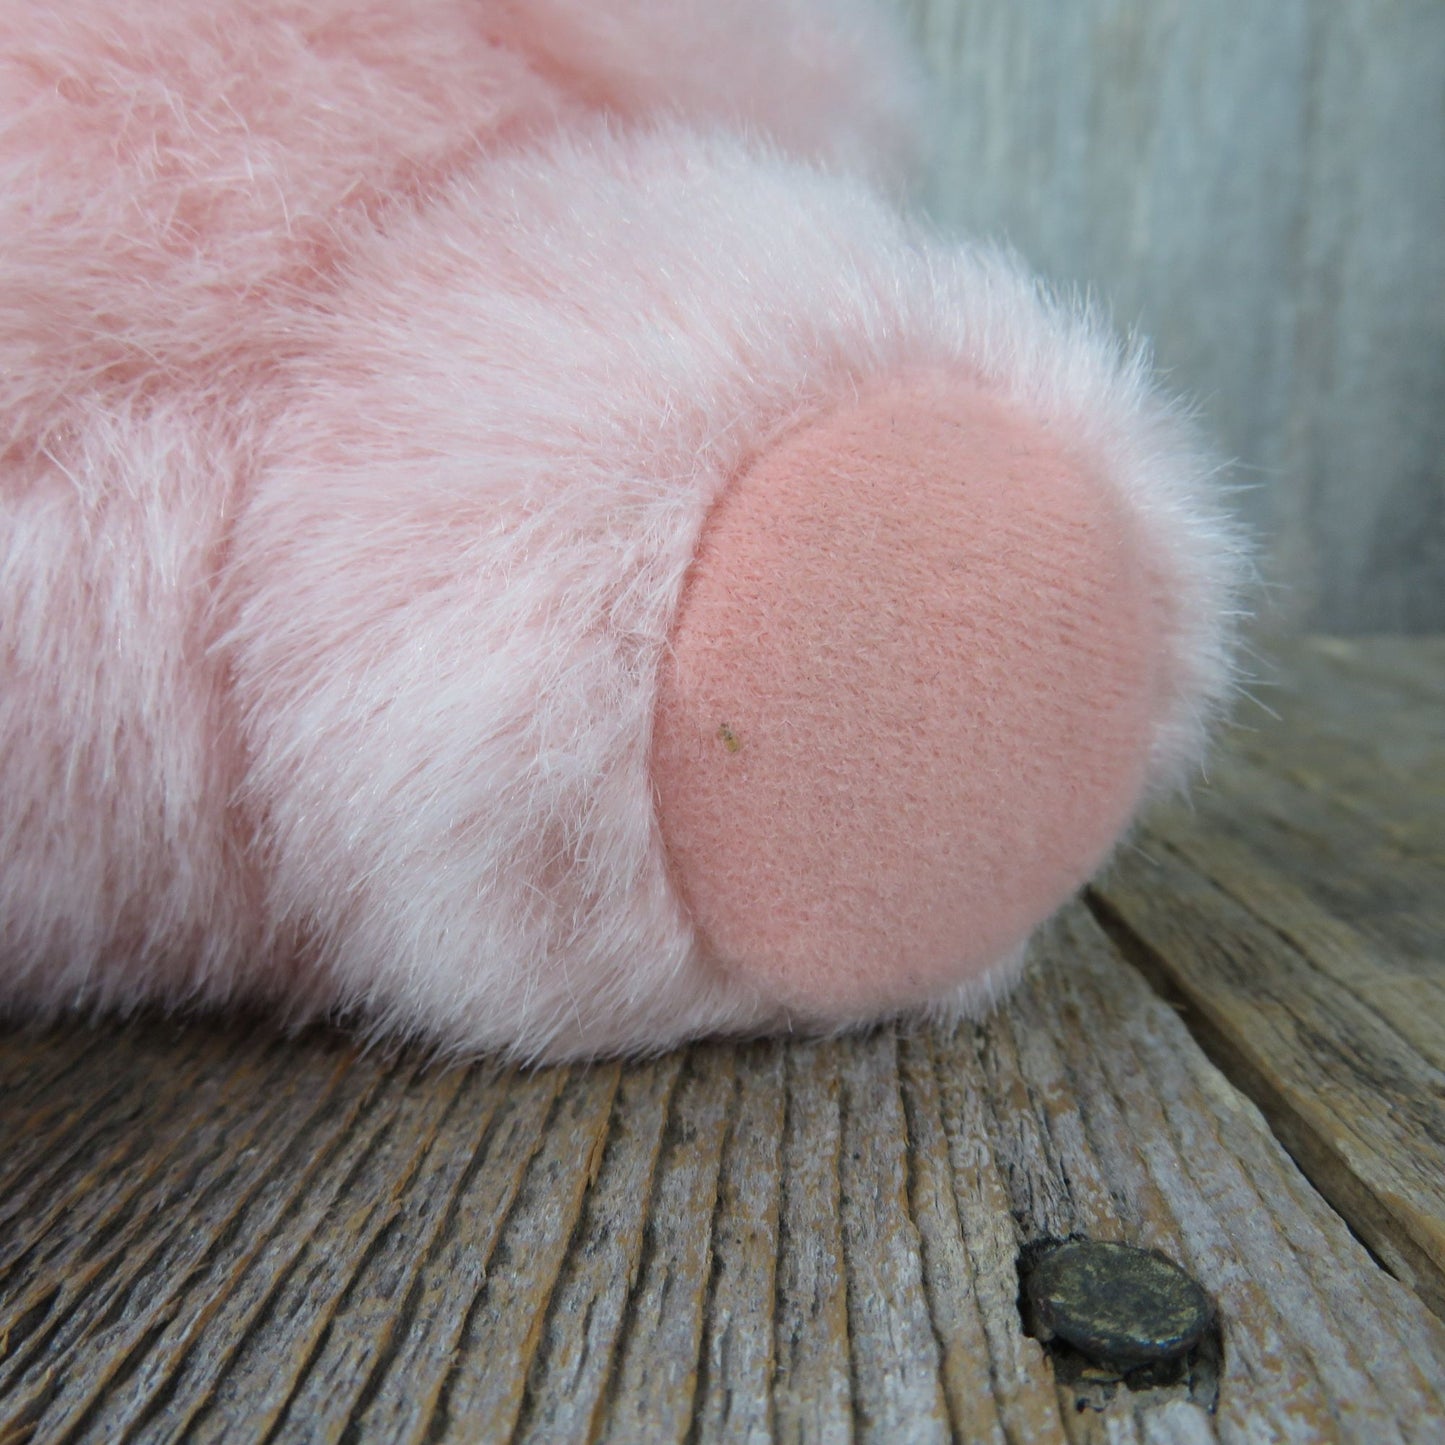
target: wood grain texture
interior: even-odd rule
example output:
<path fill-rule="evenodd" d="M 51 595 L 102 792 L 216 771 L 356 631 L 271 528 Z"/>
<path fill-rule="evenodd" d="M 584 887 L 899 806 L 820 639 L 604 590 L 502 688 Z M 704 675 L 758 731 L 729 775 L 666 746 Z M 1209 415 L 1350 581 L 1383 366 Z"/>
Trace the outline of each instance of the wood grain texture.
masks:
<path fill-rule="evenodd" d="M 1269 0 L 1188 4 L 1175 0 L 893 0 L 922 46 L 933 78 L 937 158 L 927 203 L 946 226 L 1006 239 L 1053 278 L 1101 296 L 1122 323 L 1152 337 L 1171 384 L 1198 400 L 1221 451 L 1239 462 L 1240 508 L 1267 536 L 1280 616 L 1290 625 L 1345 631 L 1445 628 L 1445 246 L 1445 86 L 1445 8 L 1435 0 Z"/>
<path fill-rule="evenodd" d="M 1445 1435 L 1445 1326 L 1425 1303 L 1441 1304 L 1445 984 L 1438 796 L 1417 781 L 1439 765 L 1442 645 L 1315 640 L 1279 657 L 1274 719 L 1245 720 L 1193 808 L 1162 811 L 1091 901 L 1059 919 L 1010 1005 L 978 1026 L 881 1030 L 849 1039 L 701 1045 L 651 1062 L 520 1072 L 364 1052 L 326 1030 L 280 1038 L 262 1021 L 143 1021 L 0 1036 L 0 1441 L 957 1441 L 978 1442 L 1434 1441 Z M 1028 1337 L 1018 1308 L 1020 1251 L 1071 1234 L 1160 1248 L 1199 1279 L 1217 1308 L 1217 1334 L 1178 1381 L 1140 1390 Z"/>
<path fill-rule="evenodd" d="M 1313 641 L 1288 649 L 1269 697 L 1277 717 L 1250 716 L 1189 804 L 1164 809 L 1150 819 L 1133 851 L 1096 890 L 1097 909 L 1129 956 L 1187 1011 L 1191 1026 L 1230 1075 L 1260 1104 L 1296 1159 L 1388 1266 L 1445 1316 L 1445 772 L 1445 672 L 1417 665 L 1440 654 L 1434 642 L 1404 650 L 1386 643 Z"/>

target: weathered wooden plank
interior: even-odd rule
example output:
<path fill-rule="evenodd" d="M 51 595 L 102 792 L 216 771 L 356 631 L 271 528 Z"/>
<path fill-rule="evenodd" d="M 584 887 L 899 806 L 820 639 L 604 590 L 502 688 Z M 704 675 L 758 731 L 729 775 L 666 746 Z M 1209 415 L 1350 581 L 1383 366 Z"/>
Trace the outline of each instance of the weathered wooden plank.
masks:
<path fill-rule="evenodd" d="M 1006 1187 L 988 1144 L 986 1117 L 991 1102 L 977 1086 L 977 1058 L 958 1064 L 959 1041 L 921 1032 L 901 1041 L 900 1054 L 909 1124 L 912 1210 L 920 1232 L 922 1260 L 931 1313 L 940 1341 L 943 1379 L 956 1439 L 972 1441 L 1050 1440 L 1058 1434 L 1057 1401 L 1048 1373 L 1040 1368 L 1040 1348 L 1016 1324 L 1018 1225 L 1010 1209 Z"/>
<path fill-rule="evenodd" d="M 1387 639 L 1307 639 L 1297 643 L 1262 645 L 1258 697 L 1264 707 L 1244 706 L 1229 739 L 1228 756 L 1254 759 L 1282 781 L 1290 781 L 1354 812 L 1384 841 L 1401 851 L 1445 867 L 1445 697 L 1429 691 L 1423 681 L 1404 683 L 1407 670 L 1390 665 L 1400 652 Z M 1413 649 L 1426 650 L 1429 639 L 1411 641 Z"/>
<path fill-rule="evenodd" d="M 781 1212 L 775 1324 L 776 1370 L 772 1392 L 774 1432 L 780 1442 L 853 1439 L 852 1387 L 848 1327 L 846 1266 L 840 1206 L 843 1135 L 836 1045 L 805 1044 L 788 1051 Z"/>
<path fill-rule="evenodd" d="M 230 1123 L 243 1163 L 161 1217 L 136 1194 L 122 1263 L 136 1283 L 113 1318 L 72 1306 L 63 1342 L 19 1372 L 26 1389 L 0 1398 L 0 1422 L 46 1439 L 305 1438 L 340 1440 L 568 1438 L 1072 1440 L 1425 1439 L 1445 1426 L 1445 1327 L 1372 1260 L 1287 1159 L 1257 1113 L 1200 1054 L 1183 1028 L 1082 913 L 1073 914 L 1011 1005 L 985 1025 L 817 1043 L 706 1047 L 648 1065 L 499 1076 L 358 1058 L 324 1037 L 236 1049 L 237 1083 L 289 1056 L 296 1079 L 292 1103 Z M 1018 1252 L 1036 1240 L 1074 1232 L 1160 1247 L 1195 1273 L 1218 1305 L 1225 1348 L 1176 1384 L 1135 1392 L 1104 1379 L 1075 1379 L 1022 1332 Z M 67 1271 L 110 1245 L 82 1233 L 52 1258 Z M 134 1054 L 133 1036 L 120 1028 L 96 1041 L 122 1058 Z"/>
<path fill-rule="evenodd" d="M 500 1236 L 483 1267 L 481 1282 L 464 1279 L 461 1296 L 445 1277 L 437 1278 L 436 1319 L 453 1341 L 447 1355 L 433 1354 L 428 1364 L 441 1372 L 432 1383 L 397 1374 L 391 1394 L 393 1411 L 421 1384 L 424 1409 L 411 1411 L 413 1440 L 508 1438 L 527 1399 L 529 1377 L 535 1365 L 554 1293 L 603 1160 L 611 1117 L 622 1074 L 616 1065 L 573 1074 L 538 1143 L 518 1135 L 516 1152 L 533 1156 L 511 1201 Z M 511 1159 L 500 1153 L 495 1162 L 510 1176 Z M 374 1432 L 375 1439 L 398 1438 Z"/>
<path fill-rule="evenodd" d="M 608 1384 L 609 1408 L 599 1430 L 601 1438 L 623 1442 L 647 1440 L 684 1442 L 691 1431 L 705 1303 L 712 1264 L 712 1231 L 717 1210 L 721 1156 L 735 1099 L 733 1051 L 698 1049 L 685 1060 L 674 1098 L 646 1219 L 643 1256 L 634 1286 L 621 1348 Z"/>
<path fill-rule="evenodd" d="M 1231 758 L 1215 769 L 1213 787 L 1197 792 L 1189 809 L 1161 809 L 1137 843 L 1149 855 L 1154 837 L 1163 837 L 1271 929 L 1288 937 L 1320 968 L 1356 993 L 1362 1008 L 1380 1012 L 1437 1067 L 1445 1067 L 1445 973 L 1440 969 L 1441 940 L 1445 938 L 1445 870 L 1390 848 L 1337 805 L 1292 786 L 1250 764 Z"/>
<path fill-rule="evenodd" d="M 940 1374 L 940 1352 L 924 1289 L 919 1230 L 912 1216 L 907 1190 L 909 1142 L 895 1035 L 884 1031 L 839 1045 L 842 1117 L 840 1210 L 847 1261 L 848 1324 L 852 1365 L 855 1426 L 859 1439 L 887 1442 L 905 1437 L 920 1442 L 950 1439 L 948 1408 Z"/>
<path fill-rule="evenodd" d="M 254 1124 L 283 1119 L 268 1147 L 256 1144 L 256 1133 L 242 1124 L 231 1144 L 232 1173 L 221 1168 L 210 1184 L 159 1197 L 145 1187 L 177 1150 L 184 1160 L 192 1136 L 185 1127 L 167 1131 L 152 1155 L 142 1149 L 127 1161 L 120 1176 L 134 1183 L 121 1197 L 123 1211 L 100 1229 L 82 1207 L 66 1216 L 47 1269 L 21 1268 L 6 1276 L 32 1294 L 59 1285 L 49 1323 L 53 1332 L 44 1354 L 18 1349 L 12 1335 L 7 1362 L 17 1369 L 4 1391 L 7 1409 L 19 1422 L 44 1414 L 49 1425 L 81 1427 L 103 1402 L 137 1388 L 134 1375 L 161 1382 L 163 1397 L 183 1383 L 184 1371 L 170 1375 L 166 1348 L 175 1331 L 186 1329 L 194 1311 L 206 1316 L 236 1302 L 223 1294 L 231 1277 L 223 1268 L 231 1256 L 251 1257 L 264 1246 L 279 1203 L 306 1186 L 316 1146 L 344 1136 L 376 1082 L 362 1071 L 337 1067 L 355 1056 L 350 1048 L 297 1048 L 284 1041 L 259 1049 L 239 1032 L 229 1042 L 209 1030 L 187 1031 L 192 1044 L 210 1052 L 241 1094 L 264 1073 L 266 1061 L 289 1070 L 291 1081 L 273 1090 L 285 1106 L 274 1116 L 266 1106 L 250 1111 Z M 117 1066 L 148 1072 L 153 1100 L 169 1098 L 161 1083 L 168 1078 L 166 1040 L 145 1029 L 119 1050 L 92 1047 L 91 1068 L 100 1079 Z M 82 1157 L 64 1186 L 81 1206 L 86 1204 L 94 1174 Z M 86 1359 L 86 1370 L 67 1372 L 54 1367 L 71 1353 Z M 189 1095 L 191 1106 L 204 1109 L 207 1092 Z M 156 1138 L 143 1128 L 135 1132 L 139 1144 Z M 172 1040 L 171 1052 L 184 1056 L 186 1044 Z M 204 1266 L 210 1259 L 221 1269 L 217 1276 Z M 196 1275 L 204 1287 L 187 1292 Z M 247 1229 L 235 1228 L 244 1211 Z M 8 1308 L 24 1309 L 23 1297 Z"/>
<path fill-rule="evenodd" d="M 55 1070 L 55 1081 L 46 1094 L 19 1090 L 6 1100 L 4 1123 L 14 1146 L 7 1151 L 0 1177 L 0 1221 L 17 1221 L 0 1248 L 0 1268 L 9 1268 L 20 1253 L 46 1233 L 52 1216 L 73 1204 L 52 1182 L 83 1158 L 82 1207 L 94 1213 L 101 1208 L 105 1181 L 119 1174 L 119 1187 L 134 1189 L 139 1181 L 127 1165 L 142 1146 L 142 1127 L 165 1130 L 169 1118 L 193 1105 L 203 1065 L 204 1049 L 198 1035 L 191 1051 L 182 1045 L 173 1061 L 176 1090 L 157 1096 L 153 1079 L 127 1059 L 104 1078 L 94 1076 L 93 1059 L 69 1060 L 67 1068 Z"/>
<path fill-rule="evenodd" d="M 1016 1048 L 1031 1095 L 1057 1101 L 1041 1113 L 1046 1144 L 1015 1156 L 1008 1176 L 1016 1210 L 1039 1198 L 1048 1198 L 1055 1225 L 1103 1235 L 1115 1227 L 1125 1238 L 1155 1246 L 1191 1270 L 1213 1293 L 1226 1329 L 1217 1393 L 1207 1375 L 1180 1388 L 1176 1411 L 1193 1404 L 1195 1425 L 1212 1424 L 1222 1438 L 1428 1438 L 1438 1418 L 1445 1333 L 1408 1291 L 1349 1267 L 1356 1244 L 1334 1214 L 1315 1208 L 1317 1196 L 1296 1170 L 1275 1173 L 1276 1146 L 1256 1112 L 1193 1052 L 1181 1059 L 1175 1053 L 1180 1040 L 1157 999 L 1147 1000 L 1155 1027 L 1117 1027 L 1133 1009 L 1133 980 L 1126 985 L 1099 959 L 1096 934 L 1070 921 L 1062 945 L 1074 965 L 1052 978 L 1052 995 L 1031 987 L 1022 995 L 1009 1032 L 989 1045 Z M 1399 1353 L 1385 1359 L 1372 1339 L 1403 1307 L 1422 1325 L 1401 1337 Z M 1396 1406 L 1411 1397 L 1434 1402 L 1422 1417 Z M 1086 1188 L 1059 1190 L 1058 1180 L 1088 1179 Z"/>
<path fill-rule="evenodd" d="M 351 1279 L 322 1305 L 323 1329 L 303 1377 L 286 1402 L 271 1440 L 338 1439 L 342 1418 L 333 1407 L 349 1397 L 353 1414 L 382 1370 L 414 1315 L 407 1307 L 409 1295 L 420 1292 L 419 1274 L 455 1211 L 468 1174 L 485 1154 L 484 1143 L 508 1093 L 516 1093 L 519 1104 L 546 1107 L 555 1091 L 556 1077 L 549 1077 L 541 1091 L 508 1075 L 498 1081 L 479 1074 L 466 1076 L 426 1152 L 427 1189 L 405 1189 L 384 1214 L 368 1248 L 361 1252 Z M 329 1428 L 317 1431 L 317 1422 L 330 1414 Z"/>
<path fill-rule="evenodd" d="M 754 1445 L 771 1439 L 771 1388 L 775 1366 L 775 1307 L 782 1185 L 786 1053 L 778 1045 L 758 1045 L 738 1051 L 734 1107 L 721 1163 L 713 1238 L 712 1268 L 704 1314 L 704 1334 L 695 1417 L 699 1439 L 724 1439 Z"/>
<path fill-rule="evenodd" d="M 1299 835 L 1327 845 L 1362 827 L 1372 850 L 1387 848 L 1393 858 L 1414 859 L 1445 871 L 1445 739 L 1438 758 L 1398 772 L 1378 756 L 1388 739 L 1381 736 L 1372 747 L 1353 738 L 1342 738 L 1298 715 L 1302 705 L 1277 703 L 1284 723 L 1232 738 L 1229 753 L 1210 767 L 1210 783 L 1234 798 L 1240 791 L 1230 783 L 1248 773 L 1267 777 L 1266 793 L 1281 800 L 1293 793 L 1301 811 L 1281 818 Z M 1309 819 L 1333 815 L 1336 821 L 1322 828 L 1311 824 Z M 1314 798 L 1297 798 L 1300 788 Z M 1337 816 L 1342 812 L 1355 815 L 1353 820 Z"/>
<path fill-rule="evenodd" d="M 454 1102 L 458 1080 L 436 1090 L 423 1075 L 399 1087 L 382 1126 L 346 1161 L 349 1167 L 336 1178 L 326 1214 L 313 1219 L 297 1249 L 270 1281 L 261 1305 L 227 1353 L 225 1369 L 185 1423 L 186 1437 L 201 1440 L 232 1440 L 244 1431 L 269 1437 L 318 1353 L 331 1315 L 354 1270 L 372 1254 L 435 1133 Z"/>
<path fill-rule="evenodd" d="M 639 1299 L 636 1291 L 648 1237 L 653 1233 L 651 1205 L 669 1117 L 682 1070 L 682 1056 L 675 1054 L 624 1072 L 617 1092 L 607 1135 L 583 1210 L 550 1299 L 516 1432 L 518 1440 L 594 1439 L 605 1418 L 615 1377 L 614 1362 L 630 1314 L 651 1313 L 656 1301 Z M 474 1439 L 478 1423 L 492 1427 L 492 1417 L 458 1409 L 454 1439 Z"/>
<path fill-rule="evenodd" d="M 563 1070 L 505 1076 L 500 1104 L 487 1140 L 466 1163 L 467 1172 L 440 1232 L 417 1252 L 393 1297 L 404 1301 L 389 1323 L 394 1338 L 390 1353 L 372 1365 L 370 1375 L 345 1416 L 338 1412 L 323 1417 L 330 1435 L 403 1442 L 426 1440 L 456 1362 L 467 1355 L 463 1335 L 485 1320 L 498 1332 L 513 1298 L 525 1302 L 526 1271 L 495 1266 L 497 1243 L 526 1180 L 536 1189 L 558 1182 L 552 1197 L 551 1232 L 534 1231 L 532 1261 L 560 1258 L 566 1234 L 579 1211 L 586 1178 L 573 1168 L 578 1147 L 586 1158 L 604 1126 L 616 1075 L 579 1079 Z M 532 1331 L 525 1327 L 492 1348 L 502 1368 L 495 1371 L 498 1389 L 506 1385 L 505 1365 L 514 1364 L 516 1375 L 507 1397 L 514 1415 L 529 1355 L 511 1356 L 504 1352 L 526 1347 Z"/>
<path fill-rule="evenodd" d="M 151 1115 L 122 1114 L 122 1140 L 106 1148 L 108 1133 L 89 1136 L 94 1154 L 77 1153 L 75 1174 L 49 1198 L 40 1195 L 11 1232 L 2 1255 L 8 1307 L 23 1316 L 34 1317 L 45 1297 L 44 1316 L 22 1347 L 12 1334 L 10 1351 L 0 1367 L 0 1388 L 30 1403 L 53 1396 L 57 1383 L 44 1369 L 44 1361 L 85 1336 L 91 1367 L 86 1376 L 92 1388 L 102 1387 L 126 1349 L 127 1301 L 139 1290 L 150 1291 L 150 1272 L 157 1259 L 167 1261 L 156 1271 L 169 1278 L 171 1265 L 193 1247 L 193 1236 L 175 1202 L 198 1203 L 246 1178 L 252 1141 L 279 1118 L 274 1084 L 286 1051 L 277 1049 L 230 1059 L 213 1038 L 198 1035 L 194 1041 L 212 1067 L 189 1072 L 199 1086 L 152 1100 Z M 56 1409 L 83 1409 L 86 1403 L 62 1390 Z"/>
<path fill-rule="evenodd" d="M 1159 833 L 1145 832 L 1142 854 L 1117 871 L 1100 891 L 1100 909 L 1136 961 L 1188 1009 L 1188 1021 L 1229 1075 L 1259 1103 L 1290 1150 L 1371 1247 L 1440 1311 L 1445 1310 L 1445 1075 L 1416 1044 L 1432 1049 L 1438 1044 L 1439 1010 L 1410 1014 L 1423 990 L 1393 989 L 1374 966 L 1375 951 L 1338 923 L 1325 928 L 1306 907 L 1290 918 L 1291 893 L 1271 879 L 1267 865 L 1192 836 L 1187 844 Z M 1262 899 L 1274 916 L 1258 911 Z"/>
<path fill-rule="evenodd" d="M 1101 910 L 1139 964 L 1188 1009 L 1191 1024 L 1229 1074 L 1262 1106 L 1291 1151 L 1371 1247 L 1439 1311 L 1445 1312 L 1445 838 L 1445 809 L 1430 777 L 1416 775 L 1433 757 L 1445 758 L 1445 717 L 1437 704 L 1417 699 L 1444 690 L 1429 668 L 1400 668 L 1430 649 L 1316 641 L 1285 650 L 1276 719 L 1235 740 L 1189 805 L 1160 809 L 1138 839 L 1138 848 L 1097 889 Z"/>
<path fill-rule="evenodd" d="M 1354 637 L 1315 636 L 1301 639 L 1289 649 L 1300 665 L 1315 657 L 1324 661 L 1332 678 L 1353 677 L 1368 679 L 1395 697 L 1413 697 L 1429 701 L 1445 701 L 1445 634 L 1408 636 L 1386 635 Z"/>

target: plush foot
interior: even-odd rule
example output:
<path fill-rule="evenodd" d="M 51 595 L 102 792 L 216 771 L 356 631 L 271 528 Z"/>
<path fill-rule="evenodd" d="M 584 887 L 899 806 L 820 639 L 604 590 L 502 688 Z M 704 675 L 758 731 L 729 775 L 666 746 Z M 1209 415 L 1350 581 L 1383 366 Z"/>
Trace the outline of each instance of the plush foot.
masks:
<path fill-rule="evenodd" d="M 675 881 L 716 963 L 803 1018 L 826 1021 L 904 1007 L 986 979 L 1103 861 L 1139 802 L 1164 689 L 1165 605 L 1137 526 L 1110 484 L 1060 439 L 968 378 L 932 372 L 901 380 L 792 432 L 737 477 L 710 514 L 673 633 L 656 715 L 653 767 L 661 827 Z"/>

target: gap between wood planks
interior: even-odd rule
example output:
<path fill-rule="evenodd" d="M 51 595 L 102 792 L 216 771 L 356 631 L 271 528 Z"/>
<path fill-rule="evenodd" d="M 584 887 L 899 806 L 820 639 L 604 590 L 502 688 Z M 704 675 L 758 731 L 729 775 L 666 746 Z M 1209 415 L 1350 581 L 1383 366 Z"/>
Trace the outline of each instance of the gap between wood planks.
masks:
<path fill-rule="evenodd" d="M 1236 732 L 1187 810 L 1178 804 L 1151 813 L 1132 848 L 1086 895 L 1088 906 L 1122 953 L 1173 1007 L 1216 1066 L 1261 1109 L 1281 1143 L 1379 1263 L 1445 1317 L 1445 909 L 1445 658 L 1439 646 L 1307 638 L 1280 648 L 1271 720 Z"/>

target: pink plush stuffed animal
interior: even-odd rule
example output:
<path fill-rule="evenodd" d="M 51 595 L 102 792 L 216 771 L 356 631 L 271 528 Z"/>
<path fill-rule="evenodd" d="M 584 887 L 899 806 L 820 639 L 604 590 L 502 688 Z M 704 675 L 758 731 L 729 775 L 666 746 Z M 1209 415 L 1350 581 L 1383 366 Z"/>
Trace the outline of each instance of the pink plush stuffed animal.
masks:
<path fill-rule="evenodd" d="M 833 1027 L 923 1006 L 966 1011 L 999 992 L 1032 929 L 1104 861 L 1144 795 L 1189 773 L 1226 686 L 1239 549 L 1188 434 L 1132 356 L 998 255 L 934 240 L 887 197 L 910 163 L 915 99 L 908 65 L 878 19 L 827 0 L 96 0 L 7 0 L 0 21 L 0 989 L 13 1011 L 271 997 L 296 1018 L 338 1010 L 451 1047 L 542 1059 L 661 1047 L 704 1032 Z"/>

